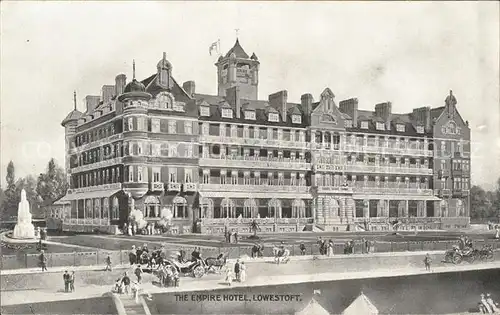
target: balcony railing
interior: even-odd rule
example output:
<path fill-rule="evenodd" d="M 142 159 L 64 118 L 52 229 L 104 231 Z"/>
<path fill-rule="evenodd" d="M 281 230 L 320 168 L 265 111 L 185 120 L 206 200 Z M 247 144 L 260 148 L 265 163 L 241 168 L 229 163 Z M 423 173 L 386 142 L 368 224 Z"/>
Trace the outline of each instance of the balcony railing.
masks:
<path fill-rule="evenodd" d="M 123 158 L 121 157 L 117 157 L 119 158 L 115 158 L 98 162 L 81 166 L 77 167 L 71 169 L 71 173 L 73 174 L 86 171 L 102 168 L 112 166 L 118 164 L 122 164 L 123 162 Z"/>
<path fill-rule="evenodd" d="M 122 189 L 122 184 L 120 183 L 113 183 L 111 184 L 106 184 L 88 187 L 71 189 L 68 189 L 67 194 L 80 193 L 97 191 L 110 190 L 118 190 Z"/>
<path fill-rule="evenodd" d="M 407 155 L 414 156 L 420 156 L 433 157 L 433 151 L 429 150 L 409 148 L 397 148 L 389 147 L 375 146 L 365 145 L 367 146 L 359 145 L 348 144 L 344 147 L 343 151 L 358 152 L 366 153 L 387 154 Z"/>
<path fill-rule="evenodd" d="M 109 219 L 107 218 L 86 219 L 80 218 L 64 218 L 62 222 L 66 224 L 77 225 L 98 225 L 100 226 L 109 225 Z"/>
<path fill-rule="evenodd" d="M 96 141 L 89 143 L 76 147 L 71 148 L 70 151 L 71 154 L 85 151 L 91 149 L 96 148 L 109 143 L 119 140 L 123 138 L 123 134 L 119 133 L 121 134 L 116 134 Z"/>
<path fill-rule="evenodd" d="M 160 182 L 152 182 L 151 185 L 151 191 L 163 191 L 164 189 L 164 183 Z"/>
<path fill-rule="evenodd" d="M 207 135 L 201 135 L 199 139 L 200 143 L 215 143 L 237 145 L 259 146 L 274 147 L 278 147 L 292 149 L 309 149 L 309 143 L 307 142 L 290 141 L 274 139 L 243 138 L 237 137 L 230 137 Z"/>
<path fill-rule="evenodd" d="M 431 189 L 425 188 L 425 186 L 418 186 L 414 182 L 407 185 L 403 183 L 398 184 L 394 183 L 387 183 L 380 182 L 378 186 L 375 182 L 368 182 L 364 185 L 363 181 L 355 184 L 353 189 L 354 193 L 361 194 L 371 194 L 369 193 L 378 194 L 415 194 L 429 196 L 433 196 L 433 190 Z"/>
<path fill-rule="evenodd" d="M 275 224 L 273 223 L 281 224 L 305 224 L 314 222 L 313 218 L 202 218 L 202 225 L 223 224 L 250 224 L 255 220 L 259 225 L 268 224 Z"/>
<path fill-rule="evenodd" d="M 397 174 L 420 175 L 433 175 L 433 170 L 424 166 L 417 167 L 415 166 L 406 167 L 402 166 L 396 166 L 395 164 L 387 165 L 381 165 L 365 164 L 361 163 L 353 164 L 338 165 L 323 163 L 318 163 L 313 165 L 315 170 L 346 172 L 373 173 L 390 173 Z"/>
<path fill-rule="evenodd" d="M 200 184 L 199 191 L 216 191 L 239 192 L 280 192 L 303 193 L 308 193 L 311 187 L 307 186 L 276 185 L 243 185 L 221 184 Z"/>
<path fill-rule="evenodd" d="M 183 190 L 186 192 L 196 192 L 197 190 L 197 183 L 186 183 L 184 184 L 183 185 Z"/>
<path fill-rule="evenodd" d="M 353 191 L 352 187 L 346 186 L 319 186 L 317 187 L 318 193 L 352 193 Z"/>
<path fill-rule="evenodd" d="M 170 182 L 167 185 L 167 190 L 170 191 L 175 191 L 180 192 L 181 190 L 181 185 L 180 183 Z"/>
<path fill-rule="evenodd" d="M 284 158 L 281 159 L 277 158 L 257 157 L 247 156 L 228 156 L 225 158 L 214 157 L 204 158 L 206 157 L 200 158 L 199 165 L 203 167 L 217 167 L 240 168 L 267 168 L 289 170 L 310 170 L 312 165 L 304 160 L 298 159 L 293 160 Z"/>

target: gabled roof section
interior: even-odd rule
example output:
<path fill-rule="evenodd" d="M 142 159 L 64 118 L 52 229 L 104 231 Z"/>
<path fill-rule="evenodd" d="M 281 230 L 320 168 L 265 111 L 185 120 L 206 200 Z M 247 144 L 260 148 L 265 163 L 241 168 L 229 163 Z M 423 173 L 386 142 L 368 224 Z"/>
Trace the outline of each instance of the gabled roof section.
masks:
<path fill-rule="evenodd" d="M 362 314 L 369 315 L 374 315 L 379 314 L 378 310 L 372 302 L 362 293 L 343 311 L 342 315 L 358 315 Z"/>
<path fill-rule="evenodd" d="M 395 117 L 392 121 L 392 123 L 396 125 L 397 124 L 406 124 L 406 122 L 399 116 Z"/>
<path fill-rule="evenodd" d="M 223 102 L 222 100 L 219 104 L 220 108 L 228 108 L 232 109 L 231 105 L 226 101 L 224 100 Z"/>
<path fill-rule="evenodd" d="M 288 112 L 289 112 L 290 115 L 302 115 L 302 113 L 298 106 L 293 106 L 295 107 L 290 108 Z"/>
<path fill-rule="evenodd" d="M 372 116 L 373 123 L 374 122 L 380 122 L 384 123 L 385 121 L 382 117 L 378 116 L 374 116 L 376 115 Z"/>
<path fill-rule="evenodd" d="M 297 315 L 328 315 L 330 314 L 324 307 L 319 304 L 317 300 L 313 297 L 303 310 L 300 311 L 295 313 Z M 364 313 L 362 313 L 357 314 L 360 315 Z"/>
<path fill-rule="evenodd" d="M 235 54 L 236 58 L 246 59 L 250 59 L 248 55 L 241 46 L 239 42 L 239 39 L 237 39 L 234 45 L 228 52 L 225 56 L 227 59 L 233 53 Z"/>
<path fill-rule="evenodd" d="M 271 106 L 267 106 L 265 109 L 265 112 L 268 113 L 279 113 L 277 109 Z"/>

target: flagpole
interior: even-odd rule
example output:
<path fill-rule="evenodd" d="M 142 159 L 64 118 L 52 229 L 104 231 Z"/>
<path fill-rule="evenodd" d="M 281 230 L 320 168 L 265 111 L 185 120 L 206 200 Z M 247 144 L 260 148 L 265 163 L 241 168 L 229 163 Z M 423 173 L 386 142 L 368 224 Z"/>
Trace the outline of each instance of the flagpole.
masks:
<path fill-rule="evenodd" d="M 219 38 L 217 44 L 218 42 L 218 54 L 220 57 L 221 53 L 220 44 L 220 40 Z"/>

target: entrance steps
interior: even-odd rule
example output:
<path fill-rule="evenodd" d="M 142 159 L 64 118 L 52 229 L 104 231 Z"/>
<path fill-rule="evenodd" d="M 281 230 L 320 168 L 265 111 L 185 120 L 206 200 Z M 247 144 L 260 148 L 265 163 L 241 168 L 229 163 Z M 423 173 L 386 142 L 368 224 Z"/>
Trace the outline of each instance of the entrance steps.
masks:
<path fill-rule="evenodd" d="M 133 295 L 123 294 L 125 295 L 120 295 L 120 300 L 121 300 L 126 313 L 126 315 L 151 315 L 151 314 L 147 305 L 144 300 L 144 296 L 139 296 L 139 303 L 137 303 Z"/>

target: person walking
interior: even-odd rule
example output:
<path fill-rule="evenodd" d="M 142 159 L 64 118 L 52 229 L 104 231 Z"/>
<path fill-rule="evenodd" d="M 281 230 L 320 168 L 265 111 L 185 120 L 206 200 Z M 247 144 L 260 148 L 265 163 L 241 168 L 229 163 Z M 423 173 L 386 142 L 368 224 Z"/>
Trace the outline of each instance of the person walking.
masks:
<path fill-rule="evenodd" d="M 234 240 L 237 245 L 238 242 L 238 234 L 236 230 L 234 233 Z"/>
<path fill-rule="evenodd" d="M 303 242 L 302 241 L 300 245 L 299 246 L 299 250 L 300 248 L 301 255 L 305 255 L 306 253 L 306 248 Z"/>
<path fill-rule="evenodd" d="M 110 255 L 108 254 L 105 262 L 106 264 L 105 272 L 106 271 L 112 271 L 112 265 Z"/>
<path fill-rule="evenodd" d="M 361 240 L 361 252 L 362 254 L 366 254 L 367 252 L 366 243 L 366 239 L 363 237 Z"/>
<path fill-rule="evenodd" d="M 235 264 L 234 267 L 234 272 L 236 279 L 236 281 L 240 281 L 240 260 L 238 259 Z"/>
<path fill-rule="evenodd" d="M 73 292 L 75 291 L 74 283 L 75 281 L 75 271 L 72 271 L 72 272 L 69 276 L 70 291 Z"/>
<path fill-rule="evenodd" d="M 332 240 L 330 239 L 328 244 L 327 255 L 330 257 L 334 255 L 334 244 Z"/>
<path fill-rule="evenodd" d="M 496 230 L 495 239 L 499 240 L 500 238 L 500 225 L 496 225 L 495 230 Z"/>
<path fill-rule="evenodd" d="M 370 253 L 371 249 L 371 244 L 370 240 L 366 239 L 365 240 L 364 242 L 365 246 L 365 253 L 368 254 Z"/>
<path fill-rule="evenodd" d="M 64 286 L 64 290 L 67 294 L 69 291 L 70 275 L 69 275 L 67 270 L 66 270 L 63 275 Z"/>
<path fill-rule="evenodd" d="M 225 282 L 230 286 L 231 286 L 233 279 L 233 273 L 230 266 L 229 265 L 226 269 L 226 271 Z"/>
<path fill-rule="evenodd" d="M 432 260 L 429 254 L 430 253 L 427 253 L 424 259 L 424 263 L 426 270 L 427 271 L 431 271 L 431 266 Z"/>
<path fill-rule="evenodd" d="M 127 272 L 125 272 L 123 277 L 122 280 L 123 287 L 125 294 L 128 294 L 130 291 L 130 287 L 131 281 L 129 277 Z"/>
<path fill-rule="evenodd" d="M 141 283 L 142 279 L 143 271 L 140 265 L 137 265 L 137 266 L 134 271 L 134 275 L 135 274 L 137 278 L 137 282 L 140 283 Z"/>
<path fill-rule="evenodd" d="M 129 259 L 130 265 L 134 265 L 136 263 L 137 259 L 137 254 L 136 249 L 134 244 L 132 247 L 131 253 L 130 251 L 129 255 Z"/>
<path fill-rule="evenodd" d="M 141 303 L 139 301 L 139 283 L 135 282 L 132 282 L 131 288 L 133 297 L 134 297 L 135 303 L 137 304 Z"/>
<path fill-rule="evenodd" d="M 47 271 L 47 257 L 45 255 L 44 250 L 41 250 L 41 253 L 39 257 L 40 261 L 41 269 L 42 267 L 42 272 L 45 271 Z"/>
<path fill-rule="evenodd" d="M 244 282 L 246 281 L 246 264 L 245 266 L 244 262 L 241 262 L 240 268 L 240 272 L 239 277 L 240 277 L 239 281 L 243 283 Z"/>

